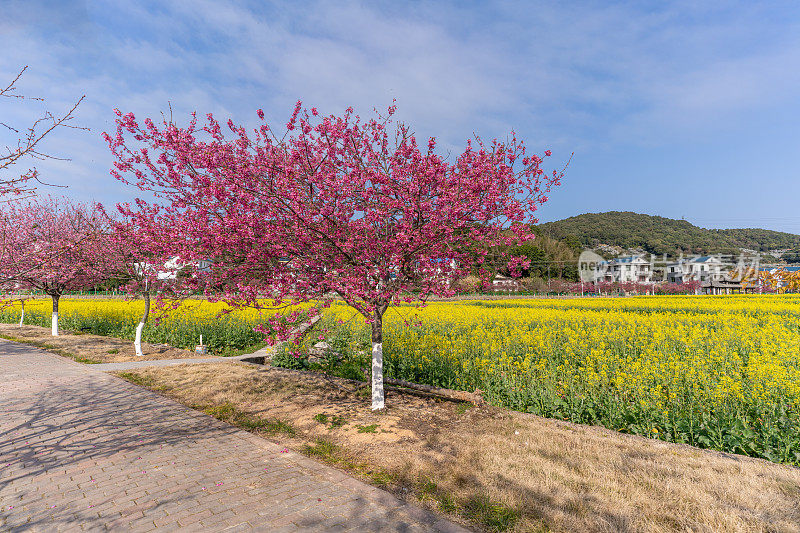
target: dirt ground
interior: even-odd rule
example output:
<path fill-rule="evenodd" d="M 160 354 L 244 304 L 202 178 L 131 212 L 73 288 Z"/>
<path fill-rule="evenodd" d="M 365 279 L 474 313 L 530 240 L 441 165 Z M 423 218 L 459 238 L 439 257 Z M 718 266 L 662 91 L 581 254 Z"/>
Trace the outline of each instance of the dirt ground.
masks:
<path fill-rule="evenodd" d="M 800 469 L 745 457 L 719 453 L 627 435 L 599 428 L 561 422 L 486 406 L 476 406 L 393 391 L 387 392 L 387 410 L 372 413 L 367 385 L 319 375 L 236 363 L 223 365 L 194 365 L 145 369 L 124 376 L 179 401 L 256 432 L 276 442 L 328 462 L 431 509 L 481 529 L 520 531 L 742 531 L 800 531 Z"/>
<path fill-rule="evenodd" d="M 50 328 L 27 325 L 22 326 L 6 324 L 0 324 L 0 334 L 13 340 L 18 339 L 55 352 L 61 355 L 74 356 L 82 362 L 90 362 L 103 363 L 182 358 L 203 357 L 191 351 L 172 347 L 167 345 L 142 343 L 143 357 L 136 357 L 132 341 L 110 337 L 61 330 L 59 337 L 52 337 Z"/>

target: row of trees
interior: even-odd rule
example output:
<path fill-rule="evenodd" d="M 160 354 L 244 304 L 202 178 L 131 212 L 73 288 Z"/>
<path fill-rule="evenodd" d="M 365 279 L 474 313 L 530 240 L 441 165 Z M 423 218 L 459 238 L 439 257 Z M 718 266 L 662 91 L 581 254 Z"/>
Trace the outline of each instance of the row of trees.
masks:
<path fill-rule="evenodd" d="M 95 285 L 112 275 L 121 277 L 132 291 L 163 296 L 162 265 L 171 257 L 175 266 L 205 263 L 210 267 L 169 285 L 171 291 L 202 291 L 210 299 L 227 301 L 233 305 L 275 308 L 293 303 L 340 298 L 359 311 L 372 326 L 372 408 L 383 409 L 382 324 L 384 314 L 394 302 L 454 294 L 453 280 L 485 268 L 499 247 L 514 247 L 533 239 L 534 212 L 562 177 L 562 172 L 544 173 L 540 156 L 526 153 L 526 146 L 512 133 L 506 141 L 484 142 L 476 136 L 452 162 L 439 155 L 433 137 L 420 147 L 409 127 L 394 120 L 395 107 L 364 121 L 350 109 L 340 116 L 321 116 L 316 109 L 304 109 L 299 102 L 284 128 L 273 129 L 258 110 L 260 125 L 251 131 L 228 120 L 224 125 L 209 114 L 201 125 L 195 115 L 184 128 L 166 119 L 159 124 L 117 111 L 116 132 L 104 135 L 114 158 L 113 176 L 156 199 L 118 205 L 113 217 L 98 206 L 79 206 L 51 200 L 13 204 L 3 208 L 0 279 L 7 288 L 37 288 L 52 295 L 56 334 L 58 297 L 65 291 Z M 508 256 L 507 267 L 516 273 L 531 267 L 529 258 Z"/>
<path fill-rule="evenodd" d="M 138 326 L 135 344 L 137 355 L 143 355 L 141 348 L 141 333 L 149 315 L 151 291 L 156 290 L 160 297 L 178 295 L 181 287 L 190 288 L 175 282 L 175 271 L 158 249 L 147 248 L 133 226 L 118 217 L 110 216 L 100 204 L 75 203 L 65 198 L 37 197 L 21 201 L 8 201 L 0 211 L 0 288 L 6 296 L 6 304 L 13 300 L 15 294 L 21 300 L 24 314 L 25 293 L 32 291 L 42 292 L 52 299 L 52 336 L 59 336 L 59 300 L 64 293 L 106 286 L 114 286 L 145 299 L 145 312 Z"/>
<path fill-rule="evenodd" d="M 58 306 L 61 295 L 66 291 L 77 290 L 93 285 L 98 281 L 108 261 L 107 247 L 99 238 L 102 234 L 100 217 L 96 207 L 57 201 L 52 199 L 38 199 L 24 203 L 9 203 L 4 207 L 0 220 L 0 278 L 6 290 L 38 290 L 50 296 L 53 302 L 52 335 L 58 335 Z"/>
<path fill-rule="evenodd" d="M 526 261 L 527 266 L 521 272 L 524 278 L 578 280 L 578 258 L 582 249 L 577 241 L 568 239 L 562 240 L 555 239 L 541 233 L 538 227 L 533 227 L 537 238 L 509 247 L 505 247 L 503 255 L 522 258 Z M 514 274 L 505 268 L 502 261 L 496 269 L 504 275 Z"/>

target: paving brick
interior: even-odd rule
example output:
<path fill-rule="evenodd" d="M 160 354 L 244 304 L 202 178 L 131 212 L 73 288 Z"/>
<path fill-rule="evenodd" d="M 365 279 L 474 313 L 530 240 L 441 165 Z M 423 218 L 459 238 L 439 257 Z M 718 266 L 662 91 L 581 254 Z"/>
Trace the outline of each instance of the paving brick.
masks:
<path fill-rule="evenodd" d="M 0 340 L 0 497 L 0 531 L 21 527 L 26 531 L 130 530 L 143 532 L 156 530 L 209 531 L 465 531 L 422 510 L 406 505 L 385 492 L 366 485 L 296 453 L 279 453 L 282 447 L 104 373 L 94 365 L 82 365 L 36 349 Z"/>

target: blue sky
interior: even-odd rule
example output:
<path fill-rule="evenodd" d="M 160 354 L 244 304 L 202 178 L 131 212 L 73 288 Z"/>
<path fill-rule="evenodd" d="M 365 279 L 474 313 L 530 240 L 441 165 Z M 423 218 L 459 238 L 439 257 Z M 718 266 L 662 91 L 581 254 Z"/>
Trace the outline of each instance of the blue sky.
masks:
<path fill-rule="evenodd" d="M 109 177 L 110 155 L 99 134 L 113 129 L 113 107 L 156 118 L 170 105 L 180 121 L 192 110 L 248 124 L 255 123 L 255 110 L 262 107 L 270 120 L 284 124 L 298 98 L 325 113 L 339 113 L 349 105 L 364 115 L 397 99 L 400 117 L 422 137 L 435 136 L 454 154 L 474 132 L 485 138 L 504 137 L 512 128 L 537 153 L 552 149 L 549 168 L 559 168 L 575 153 L 563 183 L 539 213 L 543 222 L 586 212 L 626 210 L 686 219 L 704 227 L 760 227 L 800 233 L 800 8 L 796 2 L 288 2 L 284 3 L 191 1 L 161 2 L 79 2 L 2 0 L 0 81 L 10 80 L 23 65 L 30 65 L 19 87 L 22 93 L 48 98 L 45 104 L 0 101 L 3 122 L 29 123 L 42 105 L 57 112 L 87 94 L 76 121 L 92 131 L 62 130 L 47 140 L 47 152 L 72 159 L 38 164 L 44 180 L 68 186 L 63 192 L 78 199 L 112 203 L 130 199 L 138 193 Z"/>

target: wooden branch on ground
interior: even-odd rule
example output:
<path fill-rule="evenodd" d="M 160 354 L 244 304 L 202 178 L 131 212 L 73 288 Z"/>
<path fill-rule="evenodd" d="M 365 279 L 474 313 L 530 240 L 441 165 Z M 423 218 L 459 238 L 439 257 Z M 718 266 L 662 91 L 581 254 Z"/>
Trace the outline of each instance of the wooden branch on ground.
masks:
<path fill-rule="evenodd" d="M 441 388 L 390 378 L 385 378 L 384 382 L 390 385 L 425 392 L 437 396 L 455 400 L 469 402 L 475 404 L 481 404 L 485 402 L 479 391 L 473 393 L 462 391 Z"/>

